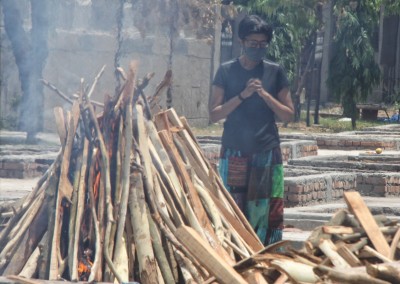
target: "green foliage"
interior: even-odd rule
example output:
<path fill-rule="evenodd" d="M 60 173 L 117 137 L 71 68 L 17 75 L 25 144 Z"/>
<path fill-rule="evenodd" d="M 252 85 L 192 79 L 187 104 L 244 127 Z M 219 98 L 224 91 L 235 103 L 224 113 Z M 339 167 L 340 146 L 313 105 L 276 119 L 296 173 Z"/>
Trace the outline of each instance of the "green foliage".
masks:
<path fill-rule="evenodd" d="M 399 15 L 400 13 L 400 1 L 396 0 L 381 0 L 382 4 L 385 8 L 385 14 L 388 15 L 396 14 Z"/>
<path fill-rule="evenodd" d="M 354 103 L 364 100 L 372 91 L 374 86 L 378 84 L 380 79 L 380 69 L 374 58 L 374 50 L 372 46 L 370 37 L 378 25 L 379 13 L 379 6 L 376 7 L 379 1 L 370 1 L 362 0 L 358 2 L 354 1 L 349 2 L 342 0 L 338 0 L 334 8 L 334 13 L 337 18 L 336 25 L 336 33 L 334 38 L 333 53 L 329 71 L 328 86 L 338 100 Z M 356 6 L 352 5 L 353 2 L 359 3 Z"/>
<path fill-rule="evenodd" d="M 349 131 L 353 130 L 351 122 L 347 121 L 339 121 L 338 119 L 330 118 L 320 118 L 319 123 L 320 121 L 320 127 L 328 130 L 330 130 L 326 132 L 340 133 L 339 132 Z M 364 128 L 378 126 L 386 124 L 384 122 L 359 120 L 356 129 L 360 130 Z"/>

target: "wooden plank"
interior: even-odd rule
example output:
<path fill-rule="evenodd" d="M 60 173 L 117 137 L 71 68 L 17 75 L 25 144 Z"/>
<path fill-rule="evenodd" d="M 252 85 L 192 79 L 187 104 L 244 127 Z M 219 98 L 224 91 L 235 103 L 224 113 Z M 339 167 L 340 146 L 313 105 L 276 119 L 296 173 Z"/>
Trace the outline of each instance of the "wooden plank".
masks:
<path fill-rule="evenodd" d="M 197 217 L 204 231 L 205 231 L 210 243 L 212 243 L 214 247 L 222 257 L 233 265 L 234 261 L 231 257 L 223 248 L 219 242 L 218 242 L 213 228 L 196 190 L 192 181 L 186 169 L 183 161 L 172 141 L 170 141 L 167 132 L 164 130 L 159 132 L 160 137 L 164 147 L 170 155 L 171 161 L 175 164 L 176 170 L 183 182 L 182 183 L 188 196 L 190 202 L 192 206 L 193 210 Z"/>
<path fill-rule="evenodd" d="M 329 226 L 324 226 L 322 227 L 322 231 L 327 234 L 353 234 L 357 232 L 359 232 L 361 231 L 357 228 L 342 226 L 331 226 L 327 225 Z"/>
<path fill-rule="evenodd" d="M 55 120 L 57 131 L 59 135 L 60 142 L 63 148 L 65 145 L 67 137 L 67 132 L 66 128 L 64 115 L 63 110 L 61 107 L 57 107 L 53 110 L 54 112 Z"/>
<path fill-rule="evenodd" d="M 225 208 L 221 201 L 210 192 L 211 197 L 222 214 L 228 221 L 230 224 L 235 230 L 250 247 L 255 251 L 257 251 L 263 248 L 263 246 L 261 242 L 257 237 L 250 233 L 248 229 L 246 229 L 244 225 L 233 215 Z"/>
<path fill-rule="evenodd" d="M 176 232 L 176 236 L 181 243 L 188 249 L 190 253 L 194 255 L 198 260 L 220 283 L 225 284 L 237 283 L 235 284 L 247 284 L 248 282 L 243 279 L 243 277 L 234 270 L 233 267 L 226 263 L 222 257 L 205 241 L 198 235 L 198 233 L 191 228 L 186 226 L 180 226 Z"/>
<path fill-rule="evenodd" d="M 379 228 L 369 209 L 368 208 L 358 192 L 345 192 L 344 197 L 349 209 L 355 216 L 362 226 L 370 239 L 372 243 L 378 252 L 387 257 L 391 256 L 390 255 L 390 248 L 383 234 Z"/>

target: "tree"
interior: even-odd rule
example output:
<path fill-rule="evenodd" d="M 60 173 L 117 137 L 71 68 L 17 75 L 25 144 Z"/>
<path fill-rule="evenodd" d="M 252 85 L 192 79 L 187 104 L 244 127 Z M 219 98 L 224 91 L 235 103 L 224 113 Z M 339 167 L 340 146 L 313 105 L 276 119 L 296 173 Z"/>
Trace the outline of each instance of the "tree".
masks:
<path fill-rule="evenodd" d="M 13 52 L 19 73 L 22 95 L 19 110 L 19 129 L 23 131 L 27 132 L 27 142 L 34 142 L 36 135 L 43 128 L 43 87 L 39 80 L 41 79 L 44 66 L 48 53 L 47 45 L 48 19 L 47 9 L 48 1 L 44 0 L 30 0 L 31 9 L 32 27 L 29 34 L 25 32 L 22 19 L 18 9 L 17 1 L 11 0 L 2 0 L 0 2 L 3 10 L 5 31 L 10 40 Z"/>
<path fill-rule="evenodd" d="M 334 13 L 336 17 L 336 32 L 334 38 L 333 54 L 329 69 L 328 86 L 337 99 L 341 101 L 344 111 L 345 116 L 351 117 L 353 130 L 356 128 L 357 112 L 356 103 L 366 98 L 380 81 L 380 71 L 379 66 L 375 60 L 373 47 L 371 43 L 371 36 L 378 25 L 379 21 L 380 1 L 366 0 L 353 1 L 341 0 L 337 0 L 334 6 Z"/>

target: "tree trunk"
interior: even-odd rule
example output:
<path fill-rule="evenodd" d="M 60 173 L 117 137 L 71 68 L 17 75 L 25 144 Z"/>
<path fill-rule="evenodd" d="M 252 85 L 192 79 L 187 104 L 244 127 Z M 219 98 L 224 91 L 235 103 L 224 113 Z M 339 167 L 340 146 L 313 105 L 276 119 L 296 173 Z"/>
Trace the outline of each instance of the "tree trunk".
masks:
<path fill-rule="evenodd" d="M 44 0 L 39 0 L 31 1 L 32 17 L 32 22 L 31 37 L 26 33 L 23 27 L 23 20 L 18 9 L 18 5 L 17 1 L 9 0 L 2 0 L 1 3 L 3 10 L 5 30 L 10 40 L 13 52 L 18 69 L 22 93 L 22 97 L 20 101 L 20 106 L 19 129 L 27 132 L 27 142 L 34 142 L 35 134 L 42 129 L 43 123 L 43 87 L 39 79 L 41 79 L 45 60 L 48 54 L 47 44 L 48 30 L 48 8 L 47 10 L 48 1 Z"/>

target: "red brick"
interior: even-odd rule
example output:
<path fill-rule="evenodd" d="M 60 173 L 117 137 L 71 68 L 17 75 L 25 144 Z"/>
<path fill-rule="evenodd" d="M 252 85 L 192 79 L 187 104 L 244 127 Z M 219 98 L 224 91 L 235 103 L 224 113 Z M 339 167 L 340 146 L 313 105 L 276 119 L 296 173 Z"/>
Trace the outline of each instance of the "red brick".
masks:
<path fill-rule="evenodd" d="M 297 193 L 295 194 L 303 193 L 304 191 L 304 186 L 302 185 L 297 185 L 293 186 L 289 186 L 289 192 L 292 193 Z"/>
<path fill-rule="evenodd" d="M 294 194 L 289 194 L 288 197 L 288 201 L 296 203 L 300 203 L 302 201 L 303 197 L 302 195 Z"/>
<path fill-rule="evenodd" d="M 23 170 L 25 167 L 24 163 L 20 162 L 6 162 L 5 164 L 4 162 L 4 167 L 3 167 L 4 169 L 13 170 Z"/>

